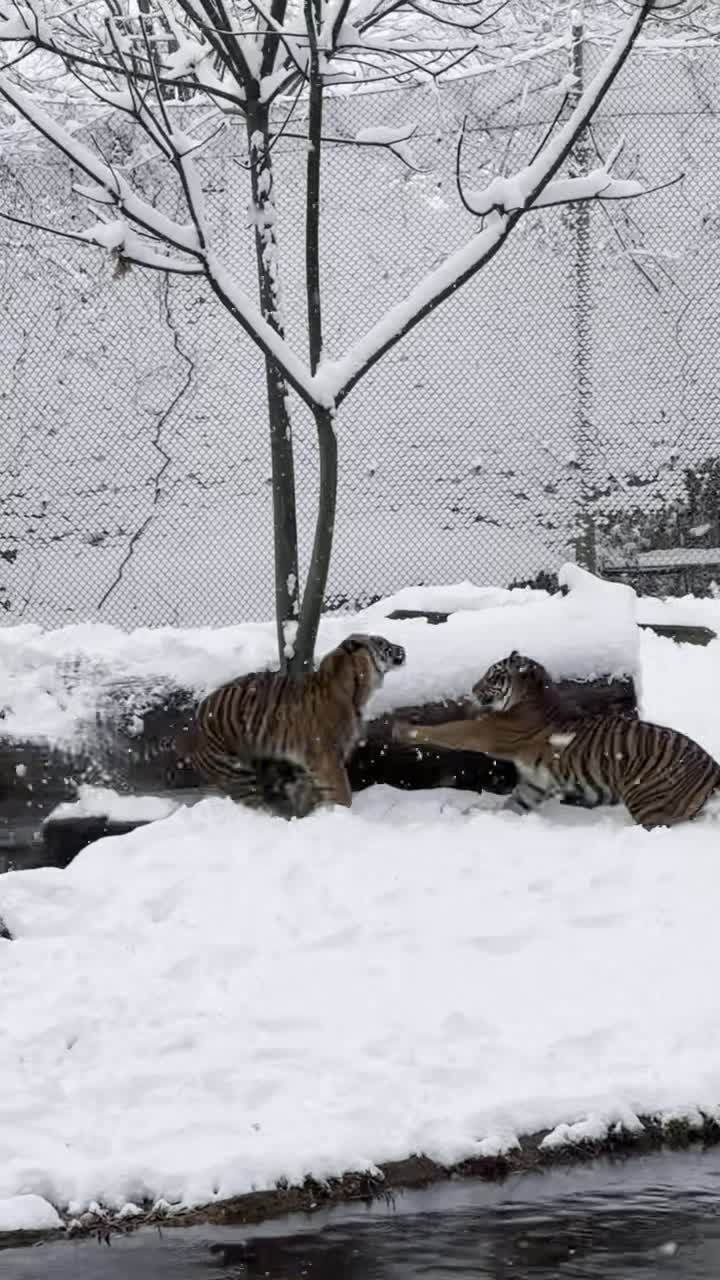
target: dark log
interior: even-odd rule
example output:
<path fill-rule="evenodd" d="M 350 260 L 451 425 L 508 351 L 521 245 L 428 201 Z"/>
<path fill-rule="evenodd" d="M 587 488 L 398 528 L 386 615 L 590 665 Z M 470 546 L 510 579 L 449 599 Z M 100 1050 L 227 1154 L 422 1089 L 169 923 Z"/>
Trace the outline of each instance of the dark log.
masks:
<path fill-rule="evenodd" d="M 672 639 L 677 643 L 685 643 L 704 647 L 717 637 L 717 633 L 711 629 L 700 625 L 670 624 L 641 623 L 637 625 L 642 629 L 649 629 L 659 636 Z"/>
<path fill-rule="evenodd" d="M 420 618 L 424 619 L 431 625 L 438 625 L 447 622 L 450 615 L 448 612 L 425 610 L 403 609 L 396 609 L 387 615 L 388 619 L 393 620 L 408 620 Z"/>
<path fill-rule="evenodd" d="M 415 723 L 438 724 L 452 720 L 473 718 L 473 702 L 468 698 L 439 701 L 418 706 L 401 707 L 370 722 L 365 739 L 358 747 L 349 764 L 348 770 L 353 791 L 359 791 L 370 785 L 382 783 L 409 790 L 442 786 L 479 792 L 484 790 L 501 795 L 509 794 L 516 784 L 517 776 L 513 765 L 479 753 L 410 746 L 392 741 L 392 727 L 395 719 L 404 719 Z M 557 682 L 561 691 L 575 707 L 580 706 L 588 715 L 609 714 L 638 715 L 634 682 L 630 676 L 623 679 L 584 681 L 569 680 Z"/>
<path fill-rule="evenodd" d="M 196 698 L 191 690 L 170 684 L 149 686 L 140 681 L 125 680 L 106 686 L 96 711 L 94 750 L 108 785 L 119 787 L 131 793 L 185 789 L 202 785 L 202 781 L 192 769 L 187 758 L 188 738 L 193 721 Z"/>
<path fill-rule="evenodd" d="M 142 826 L 148 825 L 149 820 L 139 820 L 117 821 L 102 815 L 85 815 L 54 818 L 50 817 L 44 824 L 41 832 L 45 858 L 45 864 L 62 869 L 68 866 L 75 856 L 89 845 L 105 837 L 126 834 Z"/>
<path fill-rule="evenodd" d="M 35 825 L 58 804 L 74 795 L 77 782 L 84 780 L 88 770 L 88 761 L 80 757 L 72 757 L 67 751 L 40 741 L 26 741 L 3 737 L 0 741 L 0 850 L 7 842 L 3 833 L 27 825 Z"/>

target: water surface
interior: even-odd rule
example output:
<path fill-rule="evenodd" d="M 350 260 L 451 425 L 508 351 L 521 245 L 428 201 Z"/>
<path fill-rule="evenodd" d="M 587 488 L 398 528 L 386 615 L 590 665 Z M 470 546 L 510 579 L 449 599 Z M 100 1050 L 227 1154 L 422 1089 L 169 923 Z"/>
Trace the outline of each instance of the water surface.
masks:
<path fill-rule="evenodd" d="M 720 1149 L 706 1153 L 662 1154 L 513 1177 L 500 1186 L 477 1182 L 455 1182 L 397 1197 L 395 1204 L 335 1209 L 247 1228 L 146 1229 L 125 1237 L 114 1237 L 110 1246 L 89 1240 L 10 1250 L 0 1254 L 1 1280 L 237 1280 L 262 1276 L 270 1280 L 520 1280 L 541 1280 L 545 1277 L 591 1280 L 637 1280 L 680 1277 L 684 1280 L 717 1280 L 720 1275 Z"/>

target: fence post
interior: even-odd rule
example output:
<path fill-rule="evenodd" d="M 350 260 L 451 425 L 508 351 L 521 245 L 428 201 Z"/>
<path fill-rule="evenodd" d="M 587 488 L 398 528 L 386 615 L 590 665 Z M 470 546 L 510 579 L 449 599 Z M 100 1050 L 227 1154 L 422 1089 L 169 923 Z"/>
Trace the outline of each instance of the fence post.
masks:
<path fill-rule="evenodd" d="M 588 482 L 589 465 L 592 454 L 592 261 L 591 207 L 589 203 L 577 203 L 570 207 L 569 217 L 574 243 L 574 343 L 573 362 L 575 378 L 575 442 L 578 470 L 578 532 L 575 542 L 576 559 L 581 566 L 594 573 L 597 568 L 596 530 L 591 508 L 591 486 Z M 570 95 L 570 103 L 574 108 L 585 87 L 584 25 L 581 11 L 574 12 L 571 31 L 573 86 Z M 572 154 L 577 174 L 586 174 L 591 166 L 590 146 L 586 130 L 579 138 Z"/>

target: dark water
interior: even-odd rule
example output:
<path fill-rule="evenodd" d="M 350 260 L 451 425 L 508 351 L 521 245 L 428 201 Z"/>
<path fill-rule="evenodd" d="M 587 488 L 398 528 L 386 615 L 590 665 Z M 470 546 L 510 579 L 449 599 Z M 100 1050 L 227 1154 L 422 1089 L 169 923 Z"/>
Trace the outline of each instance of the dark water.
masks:
<path fill-rule="evenodd" d="M 237 1280 L 261 1276 L 274 1280 L 480 1280 L 541 1280 L 545 1277 L 632 1280 L 671 1278 L 715 1280 L 720 1276 L 720 1151 L 704 1154 L 662 1155 L 616 1163 L 607 1162 L 540 1175 L 521 1175 L 499 1187 L 480 1183 L 455 1183 L 397 1198 L 395 1209 L 384 1205 L 289 1219 L 253 1229 L 148 1230 L 114 1240 L 110 1247 L 88 1240 L 0 1252 L 1 1280 Z"/>

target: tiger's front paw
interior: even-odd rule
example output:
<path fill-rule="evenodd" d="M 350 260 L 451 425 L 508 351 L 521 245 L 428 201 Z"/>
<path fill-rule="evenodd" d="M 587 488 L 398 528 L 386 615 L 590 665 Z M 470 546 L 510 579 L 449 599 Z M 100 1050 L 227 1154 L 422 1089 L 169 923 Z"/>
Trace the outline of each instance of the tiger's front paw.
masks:
<path fill-rule="evenodd" d="M 409 722 L 397 720 L 393 723 L 392 732 L 392 736 L 393 740 L 399 743 L 412 743 L 416 740 L 417 734 L 417 728 Z"/>

